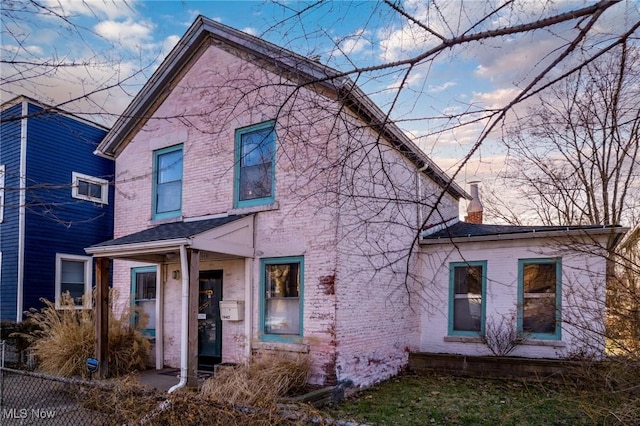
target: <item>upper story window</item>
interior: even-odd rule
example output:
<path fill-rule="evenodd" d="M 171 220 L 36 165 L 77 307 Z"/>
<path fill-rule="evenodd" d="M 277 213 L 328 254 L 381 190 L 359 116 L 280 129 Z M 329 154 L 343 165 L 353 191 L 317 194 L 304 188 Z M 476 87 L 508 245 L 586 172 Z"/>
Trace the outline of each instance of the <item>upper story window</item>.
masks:
<path fill-rule="evenodd" d="M 235 143 L 235 166 L 234 207 L 248 207 L 263 204 L 268 204 L 274 202 L 275 186 L 275 151 L 276 153 L 274 122 L 272 121 L 236 130 Z"/>
<path fill-rule="evenodd" d="M 551 258 L 544 259 L 519 259 L 518 296 L 518 328 L 523 337 L 541 339 L 560 340 L 560 334 L 561 268 L 561 259 Z"/>
<path fill-rule="evenodd" d="M 103 204 L 108 204 L 108 188 L 109 184 L 107 180 L 75 172 L 72 172 L 72 197 L 74 198 L 81 199 Z"/>
<path fill-rule="evenodd" d="M 183 162 L 183 149 L 182 145 L 175 146 L 154 151 L 153 180 L 153 218 L 158 219 L 178 216 L 181 214 L 182 192 Z"/>
<path fill-rule="evenodd" d="M 5 165 L 0 165 L 0 223 L 3 222 L 4 213 L 5 197 Z"/>
<path fill-rule="evenodd" d="M 449 335 L 479 335 L 485 331 L 485 305 L 486 283 L 486 261 L 474 261 L 472 262 L 456 262 L 450 264 L 449 328 Z"/>
<path fill-rule="evenodd" d="M 72 300 L 75 308 L 91 308 L 91 302 L 92 257 L 84 256 L 61 254 L 56 254 L 55 296 L 55 302 L 56 308 L 62 308 L 69 307 L 62 302 L 62 295 L 67 292 Z"/>
<path fill-rule="evenodd" d="M 303 300 L 303 279 L 304 275 L 303 264 L 303 257 L 289 257 L 287 258 L 280 258 L 262 259 L 261 264 L 261 288 L 262 298 L 260 299 L 261 309 L 260 317 L 263 340 L 289 341 L 302 336 Z"/>

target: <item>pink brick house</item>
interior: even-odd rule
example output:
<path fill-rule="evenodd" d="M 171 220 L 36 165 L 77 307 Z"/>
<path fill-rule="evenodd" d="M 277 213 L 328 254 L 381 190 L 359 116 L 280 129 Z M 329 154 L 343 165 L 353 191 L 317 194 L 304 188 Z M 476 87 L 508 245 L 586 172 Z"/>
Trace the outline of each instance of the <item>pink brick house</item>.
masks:
<path fill-rule="evenodd" d="M 154 341 L 155 366 L 181 367 L 184 377 L 193 377 L 195 368 L 208 368 L 220 362 L 243 362 L 253 355 L 270 353 L 282 356 L 309 354 L 312 361 L 311 383 L 330 384 L 348 380 L 362 387 L 392 376 L 406 366 L 409 351 L 477 351 L 477 336 L 447 331 L 449 278 L 442 268 L 466 258 L 439 234 L 456 226 L 459 199 L 472 198 L 418 149 L 353 82 L 335 70 L 264 41 L 199 16 L 97 148 L 100 153 L 116 159 L 115 239 L 87 248 L 94 257 L 113 259 L 113 285 L 124 297 L 123 305 L 136 305 L 148 314 L 147 332 Z M 499 253 L 481 238 L 463 247 L 475 262 L 465 266 L 487 265 L 487 253 Z M 467 298 L 486 307 L 487 285 L 479 298 Z M 494 301 L 497 310 L 515 301 L 505 298 Z M 436 291 L 424 289 L 437 279 Z"/>

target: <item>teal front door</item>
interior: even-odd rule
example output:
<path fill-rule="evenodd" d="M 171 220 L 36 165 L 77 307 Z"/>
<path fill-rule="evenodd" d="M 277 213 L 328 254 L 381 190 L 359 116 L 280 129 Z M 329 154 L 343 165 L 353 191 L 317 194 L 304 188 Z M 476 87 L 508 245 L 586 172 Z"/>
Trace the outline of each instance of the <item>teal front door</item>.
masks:
<path fill-rule="evenodd" d="M 222 281 L 223 271 L 219 270 L 212 271 L 201 271 L 199 275 L 199 298 L 198 321 L 198 369 L 212 370 L 215 364 L 221 363 L 222 335 L 222 326 L 219 307 L 219 303 L 222 298 Z"/>

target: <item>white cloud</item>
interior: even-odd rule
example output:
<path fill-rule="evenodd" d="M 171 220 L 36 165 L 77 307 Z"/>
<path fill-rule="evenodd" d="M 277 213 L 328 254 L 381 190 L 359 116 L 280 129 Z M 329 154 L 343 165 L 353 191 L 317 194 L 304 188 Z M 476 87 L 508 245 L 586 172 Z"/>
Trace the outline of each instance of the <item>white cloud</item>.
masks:
<path fill-rule="evenodd" d="M 404 88 L 410 88 L 425 84 L 426 74 L 420 71 L 415 71 L 411 72 L 404 82 L 403 87 Z M 395 90 L 400 89 L 400 86 L 403 82 L 405 74 L 403 72 L 392 84 L 386 87 L 387 90 Z"/>
<path fill-rule="evenodd" d="M 514 87 L 509 88 L 502 88 L 487 92 L 474 92 L 473 102 L 481 104 L 482 107 L 494 109 L 502 108 L 514 99 L 520 91 L 520 90 Z"/>
<path fill-rule="evenodd" d="M 430 93 L 440 93 L 448 89 L 457 85 L 457 83 L 450 81 L 449 81 L 439 85 L 435 86 L 433 85 L 429 85 L 427 91 Z"/>
<path fill-rule="evenodd" d="M 341 40 L 335 40 L 339 47 L 340 53 L 348 56 L 354 54 L 359 53 L 367 47 L 371 45 L 371 43 L 366 37 L 370 35 L 370 32 L 363 29 L 359 29 L 353 34 L 348 36 Z"/>
<path fill-rule="evenodd" d="M 246 27 L 241 30 L 242 31 L 246 33 L 254 36 L 258 36 L 258 30 L 252 27 Z"/>
<path fill-rule="evenodd" d="M 62 16 L 68 17 L 74 15 L 79 15 L 90 16 L 98 18 L 106 17 L 111 20 L 121 18 L 133 17 L 136 13 L 135 8 L 137 0 L 118 1 L 114 0 L 44 0 L 43 4 L 49 9 Z"/>
<path fill-rule="evenodd" d="M 135 22 L 129 18 L 128 20 L 119 22 L 110 20 L 99 22 L 94 28 L 97 34 L 112 42 L 118 43 L 124 47 L 133 50 L 138 50 L 147 47 L 152 38 L 154 26 L 153 23 L 146 21 Z"/>
<path fill-rule="evenodd" d="M 162 58 L 164 58 L 177 44 L 180 39 L 180 36 L 175 35 L 171 35 L 167 37 L 166 37 L 162 43 L 161 54 Z"/>

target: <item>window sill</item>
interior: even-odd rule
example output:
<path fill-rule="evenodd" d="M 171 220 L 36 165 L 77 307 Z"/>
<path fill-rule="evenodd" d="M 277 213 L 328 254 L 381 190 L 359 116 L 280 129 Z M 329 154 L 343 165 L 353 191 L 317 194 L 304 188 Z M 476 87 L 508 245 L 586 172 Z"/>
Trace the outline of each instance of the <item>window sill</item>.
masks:
<path fill-rule="evenodd" d="M 248 214 L 266 211 L 277 210 L 279 209 L 279 204 L 277 201 L 272 203 L 240 208 L 235 208 L 228 211 L 227 214 L 232 215 Z"/>
<path fill-rule="evenodd" d="M 183 217 L 184 216 L 180 215 L 178 216 L 165 218 L 157 219 L 153 219 L 149 220 L 148 225 L 158 225 L 162 224 L 178 222 L 182 222 L 183 221 Z"/>
<path fill-rule="evenodd" d="M 483 343 L 481 337 L 477 336 L 445 336 L 443 340 L 446 342 L 469 343 Z"/>
<path fill-rule="evenodd" d="M 254 349 L 270 351 L 292 352 L 295 353 L 309 353 L 309 345 L 302 343 L 295 343 L 273 342 L 266 342 L 263 341 L 254 343 L 253 347 Z"/>
<path fill-rule="evenodd" d="M 560 340 L 550 340 L 528 339 L 523 339 L 520 343 L 520 345 L 537 346 L 544 346 L 549 347 L 562 348 L 566 347 L 566 343 Z"/>

